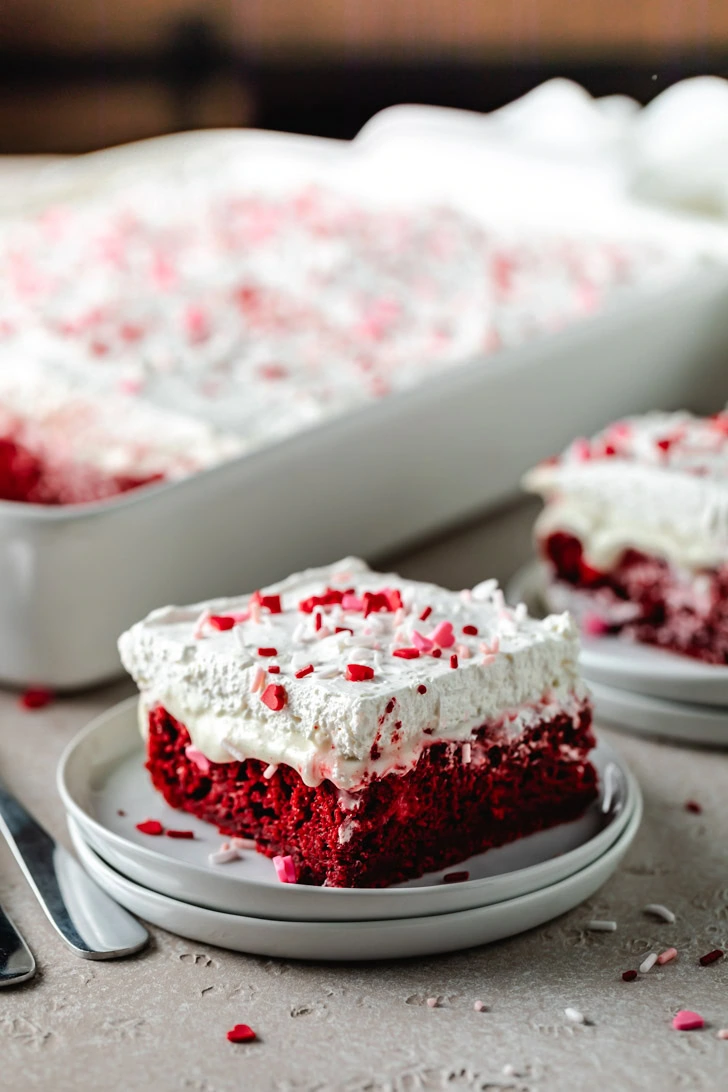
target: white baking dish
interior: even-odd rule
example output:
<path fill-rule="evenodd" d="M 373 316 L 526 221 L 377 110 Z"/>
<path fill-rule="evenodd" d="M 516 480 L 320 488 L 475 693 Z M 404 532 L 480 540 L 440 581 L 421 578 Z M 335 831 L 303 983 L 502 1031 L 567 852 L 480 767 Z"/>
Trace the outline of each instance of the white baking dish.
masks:
<path fill-rule="evenodd" d="M 468 363 L 407 391 L 185 480 L 143 489 L 105 503 L 54 508 L 0 502 L 0 680 L 13 684 L 44 683 L 61 689 L 90 685 L 120 673 L 115 637 L 154 606 L 249 590 L 297 568 L 356 552 L 372 559 L 483 510 L 513 494 L 526 467 L 563 446 L 575 433 L 592 431 L 614 416 L 653 407 L 713 410 L 728 398 L 728 271 L 717 267 L 692 272 L 670 288 L 643 292 L 563 332 Z M 170 138 L 94 155 L 68 168 L 54 169 L 32 198 L 46 201 L 51 190 L 61 197 L 96 191 L 99 185 L 120 185 L 153 166 L 240 153 L 241 146 L 260 154 L 256 164 L 277 157 L 300 171 L 305 160 L 314 176 L 330 168 L 338 177 L 342 144 L 274 134 L 212 134 Z"/>

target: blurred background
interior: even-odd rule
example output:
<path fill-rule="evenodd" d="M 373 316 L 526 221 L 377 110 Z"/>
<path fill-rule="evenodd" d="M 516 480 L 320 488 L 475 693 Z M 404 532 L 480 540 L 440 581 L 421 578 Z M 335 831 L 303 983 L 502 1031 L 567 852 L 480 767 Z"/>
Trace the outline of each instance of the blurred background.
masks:
<path fill-rule="evenodd" d="M 728 4 L 719 0 L 456 0 L 200 0 L 2 0 L 0 7 L 0 153 L 77 152 L 184 129 L 204 127 L 251 126 L 350 138 L 375 111 L 398 102 L 418 102 L 488 111 L 516 98 L 553 75 L 572 77 L 595 95 L 625 93 L 644 103 L 679 79 L 700 73 L 728 74 Z"/>

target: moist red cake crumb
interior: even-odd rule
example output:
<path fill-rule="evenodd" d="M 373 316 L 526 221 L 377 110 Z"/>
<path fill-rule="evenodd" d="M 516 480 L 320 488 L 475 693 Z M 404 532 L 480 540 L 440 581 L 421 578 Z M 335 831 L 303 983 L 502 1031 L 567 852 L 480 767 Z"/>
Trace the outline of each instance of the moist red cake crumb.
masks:
<path fill-rule="evenodd" d="M 668 649 L 710 663 L 728 665 L 728 566 L 702 572 L 706 586 L 699 598 L 680 582 L 671 566 L 665 560 L 628 549 L 610 573 L 599 572 L 584 562 L 582 544 L 574 535 L 559 532 L 549 535 L 541 547 L 557 581 L 578 591 L 594 596 L 595 608 L 600 594 L 609 603 L 634 606 L 634 617 L 620 623 L 611 623 L 605 626 L 605 633 L 622 633 L 634 640 Z"/>
<path fill-rule="evenodd" d="M 212 823 L 226 836 L 254 837 L 259 851 L 270 857 L 291 856 L 299 883 L 345 887 L 381 887 L 454 865 L 472 855 L 581 815 L 596 795 L 596 774 L 587 753 L 594 745 L 590 710 L 586 702 L 575 720 L 560 712 L 511 741 L 494 742 L 492 725 L 478 730 L 466 745 L 483 748 L 483 762 L 463 762 L 463 744 L 437 741 L 426 746 L 414 767 L 402 775 L 375 777 L 358 794 L 355 808 L 346 807 L 337 788 L 326 779 L 316 787 L 307 786 L 294 769 L 281 763 L 267 778 L 268 763 L 253 760 L 211 763 L 206 774 L 185 753 L 191 742 L 186 728 L 159 706 L 149 713 L 147 768 L 154 785 L 170 805 Z"/>
<path fill-rule="evenodd" d="M 86 503 L 104 499 L 162 480 L 163 476 L 158 474 L 141 477 L 109 475 L 91 467 L 78 464 L 55 464 L 31 451 L 11 437 L 2 437 L 0 441 L 0 500 L 51 505 Z"/>

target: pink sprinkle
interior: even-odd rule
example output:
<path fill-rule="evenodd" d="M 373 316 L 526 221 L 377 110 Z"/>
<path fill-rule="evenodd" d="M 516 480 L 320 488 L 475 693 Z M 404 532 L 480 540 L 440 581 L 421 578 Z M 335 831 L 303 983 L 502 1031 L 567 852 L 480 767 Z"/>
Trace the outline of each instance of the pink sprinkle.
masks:
<path fill-rule="evenodd" d="M 586 438 L 578 438 L 571 444 L 571 452 L 575 458 L 580 461 L 588 461 L 591 457 L 591 450 L 589 442 Z"/>
<path fill-rule="evenodd" d="M 486 666 L 490 665 L 496 661 L 496 656 L 492 654 L 485 654 L 482 658 L 482 664 Z"/>
<path fill-rule="evenodd" d="M 660 965 L 666 964 L 674 960 L 678 954 L 677 950 L 673 947 L 667 949 L 658 955 L 657 963 Z"/>
<path fill-rule="evenodd" d="M 462 760 L 463 764 L 470 764 L 472 757 L 472 747 L 469 742 L 465 742 L 462 746 Z"/>
<path fill-rule="evenodd" d="M 261 607 L 260 602 L 256 599 L 251 599 L 249 611 L 250 615 L 250 620 L 257 624 L 259 624 L 261 620 Z"/>
<path fill-rule="evenodd" d="M 601 618 L 597 615 L 592 613 L 586 613 L 582 619 L 582 631 L 589 636 L 601 636 L 609 631 L 609 625 Z"/>
<path fill-rule="evenodd" d="M 433 641 L 423 635 L 415 630 L 412 635 L 412 641 L 414 646 L 421 651 L 428 652 L 433 648 Z"/>
<path fill-rule="evenodd" d="M 198 342 L 206 339 L 209 335 L 209 321 L 207 315 L 203 309 L 194 305 L 189 305 L 186 310 L 184 317 L 184 323 L 186 331 L 190 339 Z"/>
<path fill-rule="evenodd" d="M 476 1000 L 473 1005 L 474 1011 L 478 1012 L 482 1012 L 486 1011 L 486 1007 L 485 1003 L 480 1000 Z"/>
<path fill-rule="evenodd" d="M 728 1040 L 728 1029 L 720 1029 L 716 1034 L 716 1038 L 723 1040 Z"/>
<path fill-rule="evenodd" d="M 118 386 L 121 392 L 125 394 L 132 395 L 138 394 L 143 388 L 144 384 L 142 379 L 133 377 L 124 377 L 120 379 Z"/>
<path fill-rule="evenodd" d="M 256 843 L 254 839 L 242 837 L 231 837 L 231 844 L 234 848 L 239 849 L 256 850 Z"/>
<path fill-rule="evenodd" d="M 500 649 L 500 640 L 498 636 L 495 636 L 491 642 L 481 642 L 479 645 L 479 649 L 482 653 L 487 654 L 494 655 L 498 653 Z"/>
<path fill-rule="evenodd" d="M 437 645 L 442 648 L 447 648 L 452 647 L 455 643 L 455 637 L 452 622 L 443 621 L 436 627 L 430 635 L 431 640 Z"/>
<path fill-rule="evenodd" d="M 250 687 L 250 692 L 253 693 L 257 692 L 262 689 L 265 683 L 266 677 L 265 669 L 259 664 L 256 668 Z"/>
<path fill-rule="evenodd" d="M 456 648 L 458 654 L 461 659 L 467 659 L 471 658 L 471 651 L 466 645 L 458 644 Z"/>
<path fill-rule="evenodd" d="M 672 1025 L 675 1030 L 682 1031 L 702 1029 L 705 1023 L 703 1018 L 698 1014 L 690 1010 L 681 1010 L 677 1012 L 672 1021 Z"/>
<path fill-rule="evenodd" d="M 273 862 L 279 881 L 283 883 L 290 883 L 295 884 L 297 880 L 295 865 L 293 859 L 290 855 L 280 856 L 273 857 Z"/>
<path fill-rule="evenodd" d="M 210 762 L 204 754 L 192 744 L 185 746 L 185 755 L 205 775 L 209 773 L 211 767 Z"/>
<path fill-rule="evenodd" d="M 427 1007 L 434 1008 L 438 1006 L 438 997 L 429 997 L 426 1000 Z"/>
<path fill-rule="evenodd" d="M 342 607 L 344 610 L 359 611 L 363 610 L 364 600 L 351 593 L 346 593 L 342 599 Z"/>

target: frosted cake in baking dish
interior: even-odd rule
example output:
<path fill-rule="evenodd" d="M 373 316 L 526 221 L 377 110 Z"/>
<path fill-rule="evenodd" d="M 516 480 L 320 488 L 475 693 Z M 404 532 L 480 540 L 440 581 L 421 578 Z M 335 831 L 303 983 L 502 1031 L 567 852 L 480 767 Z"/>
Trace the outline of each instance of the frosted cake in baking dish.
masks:
<path fill-rule="evenodd" d="M 652 244 L 500 234 L 449 208 L 390 209 L 366 205 L 318 188 L 269 196 L 225 179 L 138 185 L 121 196 L 54 208 L 0 230 L 0 498 L 49 504 L 94 501 L 149 482 L 178 478 L 310 427 L 321 421 L 424 381 L 427 377 L 487 353 L 549 333 L 596 310 L 625 287 L 666 276 L 664 253 Z"/>

